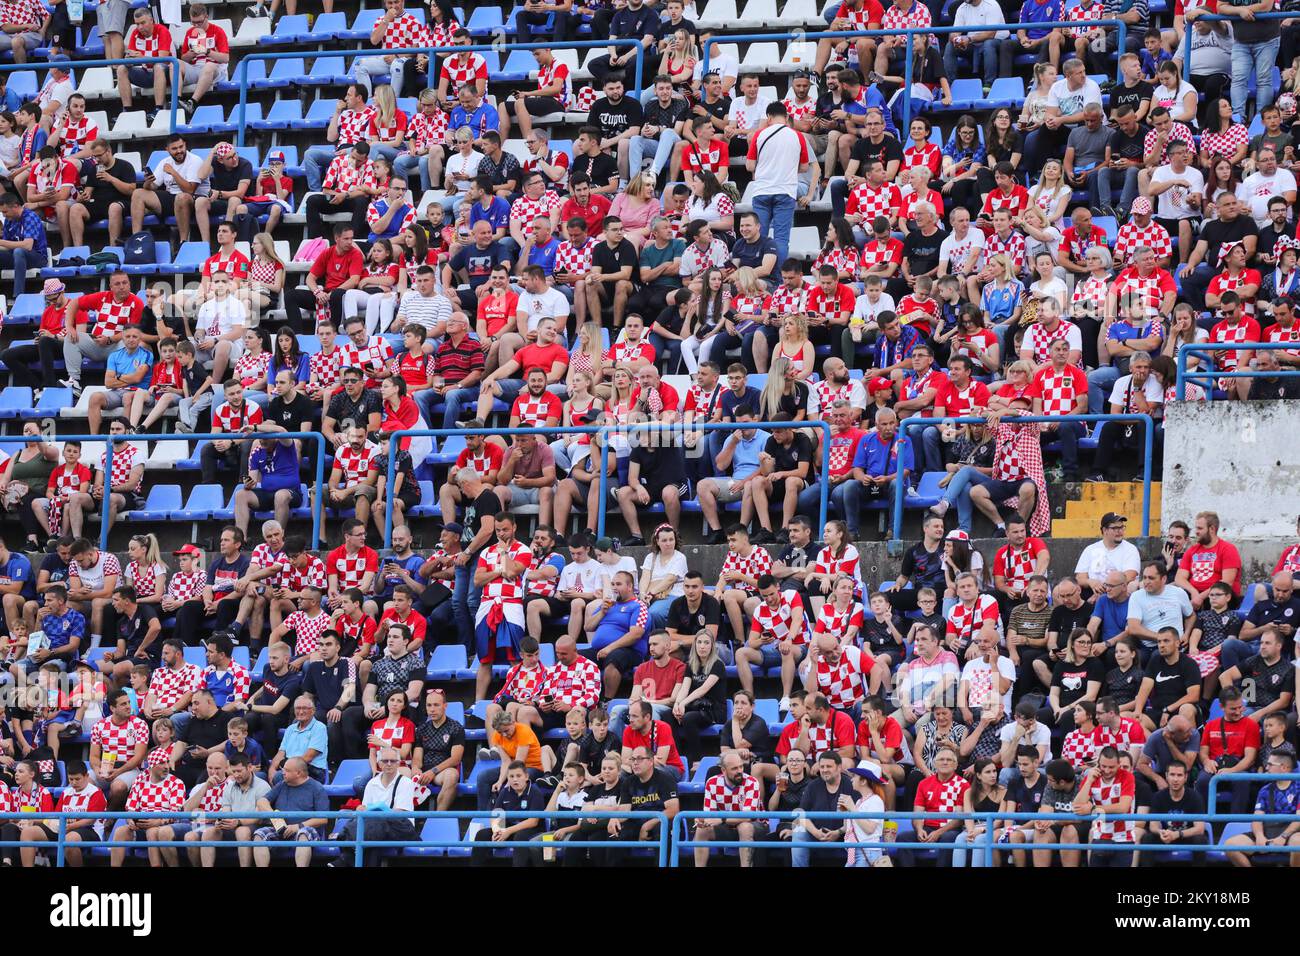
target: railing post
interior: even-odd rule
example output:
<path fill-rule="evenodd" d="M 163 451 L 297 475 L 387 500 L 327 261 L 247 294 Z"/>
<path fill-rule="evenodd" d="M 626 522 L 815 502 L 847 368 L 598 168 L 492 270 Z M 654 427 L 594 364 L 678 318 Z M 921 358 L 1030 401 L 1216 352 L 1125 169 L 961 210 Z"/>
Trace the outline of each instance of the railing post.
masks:
<path fill-rule="evenodd" d="M 913 76 L 913 63 L 912 46 L 914 34 L 920 31 L 908 29 L 903 31 L 905 39 L 903 99 L 902 104 L 902 122 L 899 130 L 910 130 L 911 110 L 911 88 Z M 890 109 L 887 103 L 885 109 Z"/>
<path fill-rule="evenodd" d="M 832 428 L 830 424 L 823 421 L 822 426 L 824 434 L 822 452 L 822 464 L 820 498 L 820 525 L 814 532 L 819 536 L 824 529 L 828 518 L 829 506 L 829 485 L 828 476 L 830 465 L 830 443 L 832 436 Z"/>
<path fill-rule="evenodd" d="M 361 869 L 364 865 L 364 836 L 365 814 L 361 809 L 356 812 L 356 826 L 353 853 L 354 851 L 354 857 L 353 866 Z"/>
<path fill-rule="evenodd" d="M 994 826 L 996 821 L 995 814 L 989 813 L 985 819 L 985 831 L 982 851 L 984 855 L 984 863 L 986 868 L 991 868 L 994 864 Z"/>
<path fill-rule="evenodd" d="M 393 484 L 395 480 L 395 463 L 396 457 L 393 442 L 401 440 L 401 432 L 390 435 L 390 451 L 388 459 L 385 490 L 387 505 L 385 511 L 384 550 L 390 550 L 393 530 L 393 509 L 391 505 Z M 454 463 L 449 467 L 454 470 Z M 323 465 L 323 451 L 322 453 L 322 467 Z M 320 482 L 318 478 L 318 487 Z"/>
<path fill-rule="evenodd" d="M 645 47 L 640 41 L 636 41 L 635 62 L 635 75 L 633 96 L 636 101 L 640 101 L 644 79 L 644 61 Z"/>
<path fill-rule="evenodd" d="M 322 539 L 325 486 L 324 466 L 325 454 L 325 438 L 323 434 L 318 432 L 315 436 L 316 451 L 315 490 L 312 509 L 313 531 L 312 544 L 313 548 L 317 547 Z M 390 441 L 389 468 L 391 474 L 395 457 Z M 390 505 L 388 511 L 391 531 L 391 516 L 392 510 Z M 388 488 L 392 488 L 390 476 Z"/>
<path fill-rule="evenodd" d="M 598 436 L 606 439 L 600 447 L 600 462 L 597 480 L 599 484 L 599 497 L 597 533 L 598 538 L 605 536 L 608 498 L 608 457 L 611 451 L 606 435 L 606 430 L 602 429 Z M 617 468 L 617 454 L 613 457 Z"/>
<path fill-rule="evenodd" d="M 672 840 L 674 830 L 673 821 L 669 819 L 666 813 L 661 811 L 659 815 L 660 822 L 659 835 L 659 868 L 666 868 L 670 845 Z"/>
<path fill-rule="evenodd" d="M 242 58 L 239 67 L 239 88 L 237 134 L 236 145 L 242 148 L 245 144 L 245 121 L 248 87 L 248 71 L 249 65 L 253 59 L 258 58 L 255 53 Z M 176 92 L 179 86 L 179 69 L 178 80 L 172 84 L 173 102 L 173 125 L 175 120 L 176 100 Z M 431 65 L 430 72 L 431 77 L 435 72 Z M 320 493 L 319 487 L 317 491 L 318 497 Z"/>
<path fill-rule="evenodd" d="M 1143 493 L 1142 535 L 1146 538 L 1150 533 L 1151 502 L 1154 432 L 1156 425 L 1152 416 L 1148 414 L 1143 414 L 1144 424 L 1144 458 Z"/>
<path fill-rule="evenodd" d="M 1186 383 L 1185 378 L 1187 370 L 1187 351 L 1191 346 L 1187 343 L 1181 343 L 1178 349 L 1176 359 L 1177 364 L 1176 377 L 1176 399 L 1179 401 L 1185 401 Z"/>
<path fill-rule="evenodd" d="M 1115 71 L 1115 80 L 1117 84 L 1122 84 L 1124 80 L 1122 69 L 1118 61 L 1126 52 L 1127 28 L 1127 24 L 1121 19 L 1118 24 L 1117 31 L 1117 61 Z M 1190 61 L 1190 55 L 1186 58 Z"/>
<path fill-rule="evenodd" d="M 58 823 L 56 857 L 56 868 L 62 868 L 65 866 L 66 842 L 67 830 L 67 819 L 66 815 L 60 815 L 57 822 Z"/>
<path fill-rule="evenodd" d="M 104 489 L 101 514 L 100 550 L 105 552 L 108 548 L 111 507 L 113 463 L 115 443 L 115 438 L 111 434 L 106 436 L 106 454 L 104 474 Z"/>
<path fill-rule="evenodd" d="M 1183 55 L 1183 79 L 1190 83 L 1191 77 L 1191 42 L 1193 26 L 1193 22 L 1185 17 L 1183 41 L 1182 45 Z M 1179 395 L 1180 401 L 1183 396 Z"/>

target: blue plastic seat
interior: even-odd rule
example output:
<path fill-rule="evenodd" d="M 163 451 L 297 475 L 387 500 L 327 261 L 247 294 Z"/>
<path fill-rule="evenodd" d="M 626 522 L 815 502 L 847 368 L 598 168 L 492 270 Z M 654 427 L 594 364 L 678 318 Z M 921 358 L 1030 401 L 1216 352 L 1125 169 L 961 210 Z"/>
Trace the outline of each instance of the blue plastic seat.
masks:
<path fill-rule="evenodd" d="M 16 93 L 24 102 L 35 99 L 40 88 L 36 72 L 29 70 L 10 72 L 6 87 Z"/>
<path fill-rule="evenodd" d="M 375 24 L 384 12 L 382 7 L 361 10 L 350 28 L 339 35 L 344 39 L 363 39 L 368 41 Z"/>
<path fill-rule="evenodd" d="M 309 38 L 311 28 L 307 14 L 281 16 L 270 36 L 261 36 L 258 41 L 260 45 L 279 45 L 305 41 Z"/>
<path fill-rule="evenodd" d="M 150 276 L 162 273 L 171 260 L 171 247 L 169 243 L 156 241 L 153 248 L 153 262 L 125 263 L 124 250 L 116 249 L 104 249 L 116 253 L 118 258 L 122 263 L 121 269 L 129 275 L 136 276 Z M 93 271 L 94 267 L 83 267 L 80 271 L 81 275 L 98 274 Z"/>
<path fill-rule="evenodd" d="M 348 82 L 349 78 L 346 56 L 341 55 L 329 55 L 316 58 L 309 73 L 304 78 L 300 73 L 295 82 L 303 85 L 314 86 L 331 86 Z"/>
<path fill-rule="evenodd" d="M 308 109 L 303 122 L 304 128 L 315 129 L 323 129 L 327 127 L 334 113 L 335 103 L 326 97 L 313 102 Z"/>
<path fill-rule="evenodd" d="M 246 119 L 246 123 L 250 128 L 265 131 L 284 131 L 301 127 L 303 120 L 302 104 L 300 100 L 295 98 L 286 100 L 277 100 L 271 107 L 264 119 L 250 122 Z M 236 116 L 238 111 L 236 107 Z"/>
<path fill-rule="evenodd" d="M 510 54 L 502 68 L 500 75 L 501 79 L 511 82 L 519 82 L 527 79 L 532 71 L 536 69 L 536 62 L 530 50 L 514 50 Z"/>
<path fill-rule="evenodd" d="M 179 131 L 188 134 L 200 134 L 209 133 L 218 127 L 225 125 L 226 115 L 224 108 L 219 105 L 199 105 L 186 123 L 179 125 Z"/>
<path fill-rule="evenodd" d="M 370 774 L 370 766 L 368 760 L 362 759 L 348 759 L 341 762 L 330 781 L 325 787 L 327 795 L 333 798 L 350 798 L 355 794 L 354 782 L 357 777 L 363 775 L 368 778 Z"/>
<path fill-rule="evenodd" d="M 466 28 L 474 37 L 489 36 L 496 30 L 505 26 L 505 19 L 501 8 L 497 6 L 485 6 L 476 8 L 472 11 Z"/>
<path fill-rule="evenodd" d="M 427 818 L 419 836 L 422 843 L 405 847 L 401 850 L 404 856 L 419 857 L 443 857 L 449 848 L 440 844 L 460 840 L 458 820 L 450 818 Z"/>
<path fill-rule="evenodd" d="M 164 272 L 174 274 L 197 273 L 211 254 L 208 244 L 198 241 L 183 242 L 173 259 L 169 267 L 164 268 Z"/>
<path fill-rule="evenodd" d="M 1011 107 L 1020 108 L 1026 96 L 1024 81 L 1022 77 L 1000 77 L 995 79 L 986 98 L 989 108 Z"/>
<path fill-rule="evenodd" d="M 44 307 L 43 296 L 39 293 L 25 293 L 16 298 L 11 306 L 8 314 L 4 320 L 6 324 L 17 326 L 35 324 L 39 323 Z"/>
<path fill-rule="evenodd" d="M 453 435 L 445 438 L 438 450 L 426 460 L 438 465 L 450 466 L 454 464 L 461 451 L 465 450 L 466 444 L 464 435 Z"/>
<path fill-rule="evenodd" d="M 172 520 L 189 520 L 198 521 L 210 519 L 215 511 L 221 508 L 224 502 L 224 489 L 218 484 L 199 484 L 192 488 L 184 505 L 169 516 Z"/>
<path fill-rule="evenodd" d="M 24 386 L 7 386 L 0 394 L 0 419 L 11 419 L 21 417 L 22 411 L 31 408 L 33 403 L 32 388 Z"/>
<path fill-rule="evenodd" d="M 72 407 L 75 403 L 71 389 L 60 387 L 47 387 L 43 391 L 40 399 L 26 417 L 42 418 L 47 417 L 57 417 L 65 407 Z"/>
<path fill-rule="evenodd" d="M 679 793 L 698 795 L 703 793 L 708 778 L 717 770 L 719 763 L 719 757 L 709 756 L 701 759 L 700 763 L 695 767 L 693 773 L 688 780 L 684 779 L 678 786 Z"/>
<path fill-rule="evenodd" d="M 426 671 L 428 677 L 433 680 L 454 680 L 459 673 L 468 667 L 466 648 L 462 645 L 443 645 L 432 648 Z"/>
<path fill-rule="evenodd" d="M 66 260 L 77 256 L 83 260 L 89 257 L 91 251 L 89 246 L 67 246 L 54 257 L 54 265 L 46 268 L 41 271 L 42 278 L 70 278 L 78 275 L 78 268 L 74 265 L 65 265 Z"/>
<path fill-rule="evenodd" d="M 950 106 L 945 107 L 937 103 L 932 109 L 963 110 L 975 108 L 980 104 L 984 98 L 982 80 L 966 78 L 951 81 L 951 92 L 952 102 Z"/>
<path fill-rule="evenodd" d="M 410 517 L 433 517 L 440 513 L 436 490 L 432 481 L 420 479 L 419 483 L 421 503 L 411 508 L 408 513 Z"/>
<path fill-rule="evenodd" d="M 196 647 L 186 647 L 184 651 L 184 657 L 185 663 L 198 667 L 202 669 L 207 667 L 206 647 L 202 646 Z"/>
<path fill-rule="evenodd" d="M 317 15 L 307 38 L 312 42 L 340 38 L 347 30 L 346 13 L 322 13 Z"/>
<path fill-rule="evenodd" d="M 179 485 L 170 484 L 151 486 L 143 507 L 133 512 L 133 516 L 142 520 L 167 520 L 171 514 L 182 509 L 182 491 Z"/>
<path fill-rule="evenodd" d="M 275 61 L 268 78 L 268 85 L 273 89 L 283 89 L 288 88 L 300 80 L 306 74 L 305 60 L 301 58 L 290 58 Z"/>
<path fill-rule="evenodd" d="M 101 274 L 102 266 L 96 266 L 85 265 L 77 267 L 77 276 L 92 277 Z M 122 263 L 124 259 L 124 251 L 121 247 L 105 246 L 95 251 L 107 253 L 116 257 L 119 263 Z M 163 242 L 162 246 L 166 249 L 166 244 Z M 151 218 L 146 216 L 146 221 Z"/>
<path fill-rule="evenodd" d="M 922 474 L 920 481 L 917 486 L 917 492 L 916 496 L 908 495 L 905 499 L 905 507 L 912 508 L 929 508 L 937 504 L 942 497 L 943 489 L 938 485 L 947 472 L 927 472 Z"/>

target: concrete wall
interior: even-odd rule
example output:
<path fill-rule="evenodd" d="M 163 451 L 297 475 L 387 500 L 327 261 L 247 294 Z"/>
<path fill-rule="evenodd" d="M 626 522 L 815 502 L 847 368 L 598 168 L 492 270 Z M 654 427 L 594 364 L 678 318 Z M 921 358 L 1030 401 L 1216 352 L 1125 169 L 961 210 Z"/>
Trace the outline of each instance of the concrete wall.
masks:
<path fill-rule="evenodd" d="M 1191 524 L 1195 514 L 1206 509 L 1219 513 L 1222 535 L 1232 541 L 1241 538 L 1293 537 L 1300 498 L 1300 404 L 1277 401 L 1263 402 L 1177 402 L 1168 409 L 1165 430 L 1162 518 L 1165 525 L 1178 517 Z"/>

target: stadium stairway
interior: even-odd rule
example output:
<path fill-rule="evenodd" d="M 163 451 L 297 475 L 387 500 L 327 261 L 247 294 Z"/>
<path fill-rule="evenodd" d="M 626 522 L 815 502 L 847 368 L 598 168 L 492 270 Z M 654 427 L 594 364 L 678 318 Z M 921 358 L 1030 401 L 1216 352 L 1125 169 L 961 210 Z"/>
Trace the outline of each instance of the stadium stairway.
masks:
<path fill-rule="evenodd" d="M 1067 497 L 1063 517 L 1053 517 L 1052 538 L 1083 538 L 1096 537 L 1101 517 L 1108 512 L 1114 511 L 1132 516 L 1141 514 L 1143 483 L 1139 482 L 1092 482 L 1068 486 L 1077 490 L 1079 497 Z M 1151 488 L 1151 536 L 1158 536 L 1161 532 L 1161 483 L 1153 480 Z"/>

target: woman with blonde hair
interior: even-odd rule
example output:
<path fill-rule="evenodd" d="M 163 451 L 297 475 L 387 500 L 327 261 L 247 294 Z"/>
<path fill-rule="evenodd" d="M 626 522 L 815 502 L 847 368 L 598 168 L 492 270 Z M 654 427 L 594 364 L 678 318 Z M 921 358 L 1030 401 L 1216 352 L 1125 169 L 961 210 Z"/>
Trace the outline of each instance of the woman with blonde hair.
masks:
<path fill-rule="evenodd" d="M 251 244 L 252 257 L 247 282 L 236 291 L 236 295 L 245 305 L 251 317 L 260 317 L 261 313 L 278 305 L 285 281 L 285 265 L 276 251 L 273 236 L 266 231 L 255 235 Z"/>
<path fill-rule="evenodd" d="M 699 56 L 699 51 L 694 34 L 684 29 L 678 29 L 669 40 L 669 44 L 660 62 L 658 75 L 668 76 L 672 83 L 675 93 L 682 95 L 690 103 L 694 99 L 690 85 Z"/>
<path fill-rule="evenodd" d="M 771 417 L 783 411 L 790 416 L 791 421 L 803 421 L 806 417 L 809 392 L 809 387 L 795 376 L 792 365 L 789 360 L 783 357 L 779 357 L 774 360 L 759 399 L 759 416 L 761 420 L 773 420 Z"/>
<path fill-rule="evenodd" d="M 160 604 L 166 591 L 167 567 L 162 561 L 158 540 L 153 533 L 133 535 L 129 540 L 127 553 L 130 559 L 123 571 L 124 581 L 136 590 L 138 604 Z"/>
<path fill-rule="evenodd" d="M 604 408 L 604 403 L 593 391 L 594 378 L 591 372 L 584 370 L 574 371 L 571 366 L 568 380 L 568 398 L 563 407 L 562 426 L 575 427 L 593 425 Z M 559 436 L 550 446 L 555 458 L 556 466 L 568 472 L 574 464 L 590 452 L 591 435 L 586 433 L 572 433 Z"/>
<path fill-rule="evenodd" d="M 1072 192 L 1064 178 L 1062 161 L 1055 159 L 1049 159 L 1043 165 L 1039 180 L 1030 191 L 1030 202 L 1040 208 L 1048 222 L 1063 228 L 1065 214 Z"/>
<path fill-rule="evenodd" d="M 613 201 L 608 215 L 620 218 L 624 226 L 624 236 L 639 250 L 649 235 L 651 221 L 662 212 L 660 201 L 655 192 L 655 179 L 649 172 L 633 175 L 624 190 Z"/>
<path fill-rule="evenodd" d="M 773 365 L 782 358 L 788 362 L 792 375 L 800 381 L 807 381 L 815 370 L 816 362 L 815 348 L 809 338 L 807 317 L 803 314 L 786 315 L 782 320 L 780 334 L 775 346 Z M 767 364 L 769 347 L 765 335 L 753 335 L 753 349 L 756 366 L 761 372 Z"/>
<path fill-rule="evenodd" d="M 566 391 L 571 394 L 574 388 L 573 381 L 575 375 L 580 372 L 585 372 L 593 383 L 602 380 L 604 348 L 603 332 L 599 321 L 589 319 L 578 327 L 576 342 L 570 354 L 570 360 L 565 379 Z"/>
<path fill-rule="evenodd" d="M 408 121 L 406 114 L 398 108 L 395 93 L 391 85 L 384 85 L 376 88 L 372 98 L 374 113 L 371 118 L 367 138 L 370 143 L 370 160 L 385 159 L 390 165 L 403 149 Z"/>

